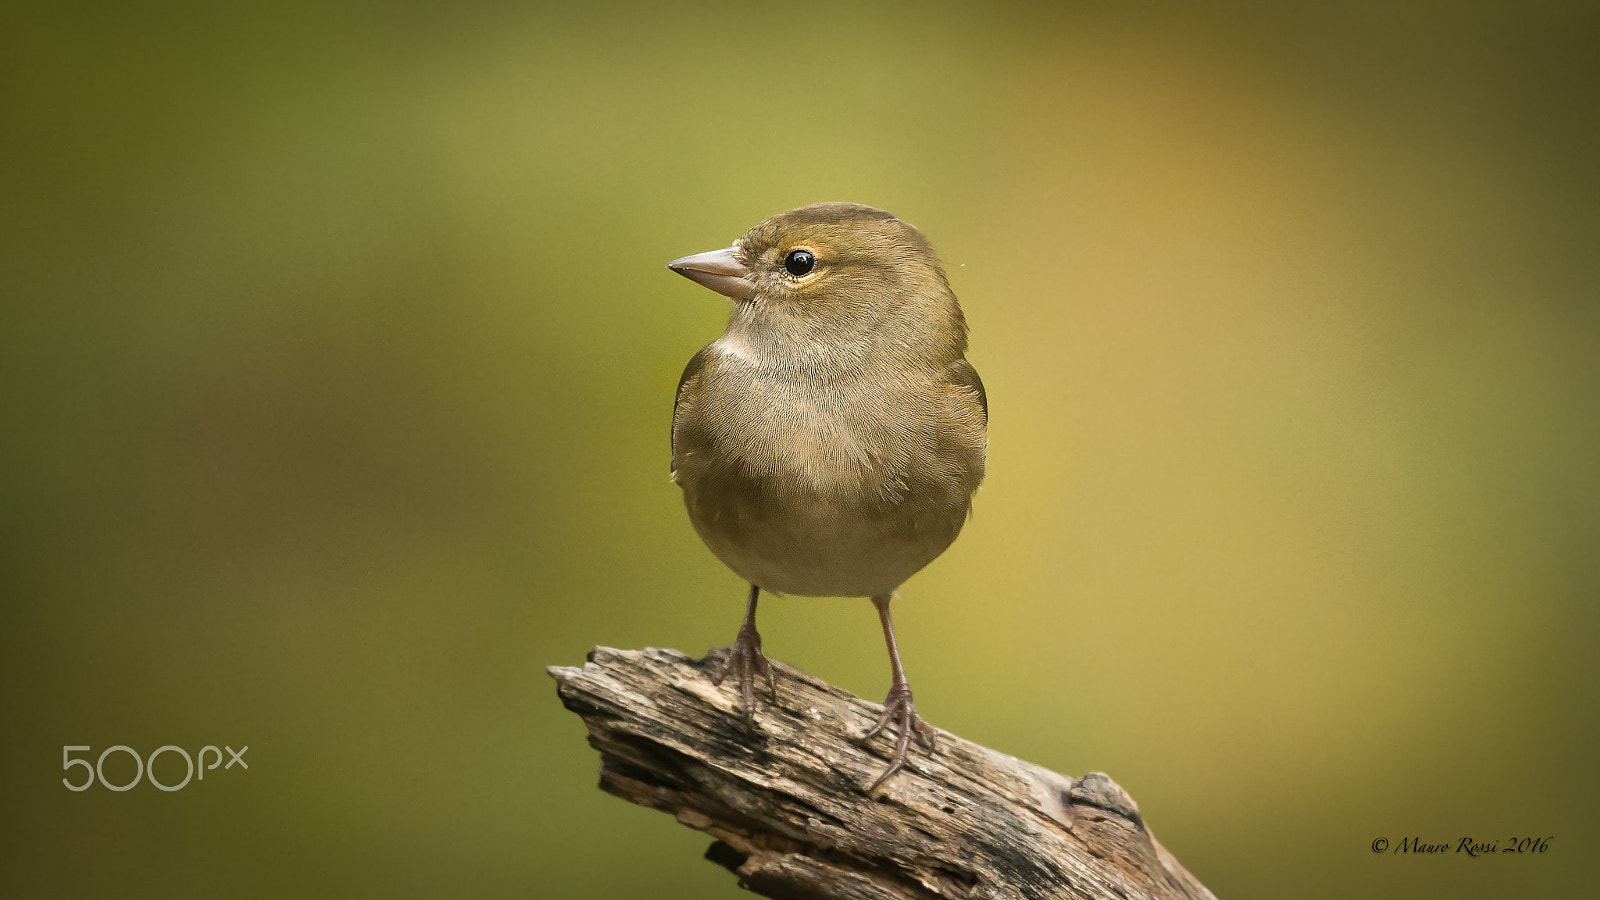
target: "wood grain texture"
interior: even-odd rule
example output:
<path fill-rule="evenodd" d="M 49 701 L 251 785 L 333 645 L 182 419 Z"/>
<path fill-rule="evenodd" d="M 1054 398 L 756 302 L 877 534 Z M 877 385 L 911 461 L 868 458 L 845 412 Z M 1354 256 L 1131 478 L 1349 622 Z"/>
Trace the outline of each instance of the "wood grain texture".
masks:
<path fill-rule="evenodd" d="M 738 874 L 742 886 L 767 897 L 899 900 L 926 898 L 1212 898 L 1211 894 L 1155 840 L 1132 798 L 1102 772 L 1072 779 L 940 731 L 934 753 L 915 753 L 907 768 L 870 796 L 861 791 L 885 768 L 892 739 L 883 735 L 864 745 L 856 737 L 870 727 L 882 708 L 777 662 L 778 701 L 762 693 L 755 735 L 745 730 L 735 686 L 713 687 L 708 662 L 662 648 L 627 651 L 599 647 L 582 667 L 548 667 L 565 706 L 585 719 L 591 745 L 601 753 L 601 787 L 614 795 L 664 812 L 716 839 L 706 856 Z"/>

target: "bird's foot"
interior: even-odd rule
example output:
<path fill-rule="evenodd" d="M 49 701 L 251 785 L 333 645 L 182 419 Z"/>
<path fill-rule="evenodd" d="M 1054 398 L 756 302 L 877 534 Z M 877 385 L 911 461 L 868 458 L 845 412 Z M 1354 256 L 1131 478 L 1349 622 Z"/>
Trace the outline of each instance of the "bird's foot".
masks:
<path fill-rule="evenodd" d="M 892 721 L 897 726 L 898 736 L 890 764 L 886 771 L 866 789 L 867 794 L 874 791 L 905 765 L 913 731 L 929 752 L 934 749 L 937 731 L 917 714 L 909 685 L 902 682 L 892 686 L 884 703 L 883 712 L 875 725 L 861 736 L 860 741 L 865 742 L 883 732 Z"/>
<path fill-rule="evenodd" d="M 734 644 L 725 649 L 725 654 L 712 678 L 712 684 L 719 687 L 732 669 L 737 671 L 739 678 L 742 708 L 747 729 L 755 731 L 755 676 L 758 672 L 765 677 L 773 703 L 777 701 L 775 676 L 772 668 L 762 652 L 760 634 L 748 624 L 740 630 Z"/>

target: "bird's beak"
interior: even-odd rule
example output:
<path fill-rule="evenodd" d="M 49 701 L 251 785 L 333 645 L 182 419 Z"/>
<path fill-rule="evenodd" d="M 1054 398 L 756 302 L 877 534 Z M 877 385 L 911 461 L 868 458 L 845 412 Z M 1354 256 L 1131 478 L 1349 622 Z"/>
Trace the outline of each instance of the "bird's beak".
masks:
<path fill-rule="evenodd" d="M 668 263 L 667 267 L 701 285 L 727 297 L 738 300 L 749 301 L 755 299 L 756 289 L 750 270 L 735 257 L 735 248 L 729 248 L 687 256 Z"/>

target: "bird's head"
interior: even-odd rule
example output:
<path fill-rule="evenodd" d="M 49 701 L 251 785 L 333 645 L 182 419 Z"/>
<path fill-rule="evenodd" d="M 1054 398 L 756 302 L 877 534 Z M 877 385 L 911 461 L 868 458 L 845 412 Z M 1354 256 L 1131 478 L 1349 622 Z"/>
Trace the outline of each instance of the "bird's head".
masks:
<path fill-rule="evenodd" d="M 667 267 L 735 301 L 728 334 L 761 351 L 781 350 L 804 357 L 820 355 L 844 362 L 867 353 L 945 364 L 964 353 L 965 323 L 932 246 L 915 227 L 882 210 L 855 203 L 827 201 L 778 214 L 754 226 L 731 247 L 674 260 Z"/>

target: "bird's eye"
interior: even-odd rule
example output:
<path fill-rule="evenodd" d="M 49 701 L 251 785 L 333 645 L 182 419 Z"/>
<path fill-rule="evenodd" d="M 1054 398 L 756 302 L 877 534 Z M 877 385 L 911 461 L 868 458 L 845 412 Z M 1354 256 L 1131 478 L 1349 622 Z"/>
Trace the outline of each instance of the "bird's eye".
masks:
<path fill-rule="evenodd" d="M 796 249 L 788 253 L 784 260 L 784 267 L 789 274 L 797 278 L 801 277 L 812 271 L 815 265 L 815 255 L 809 251 L 801 249 Z"/>

